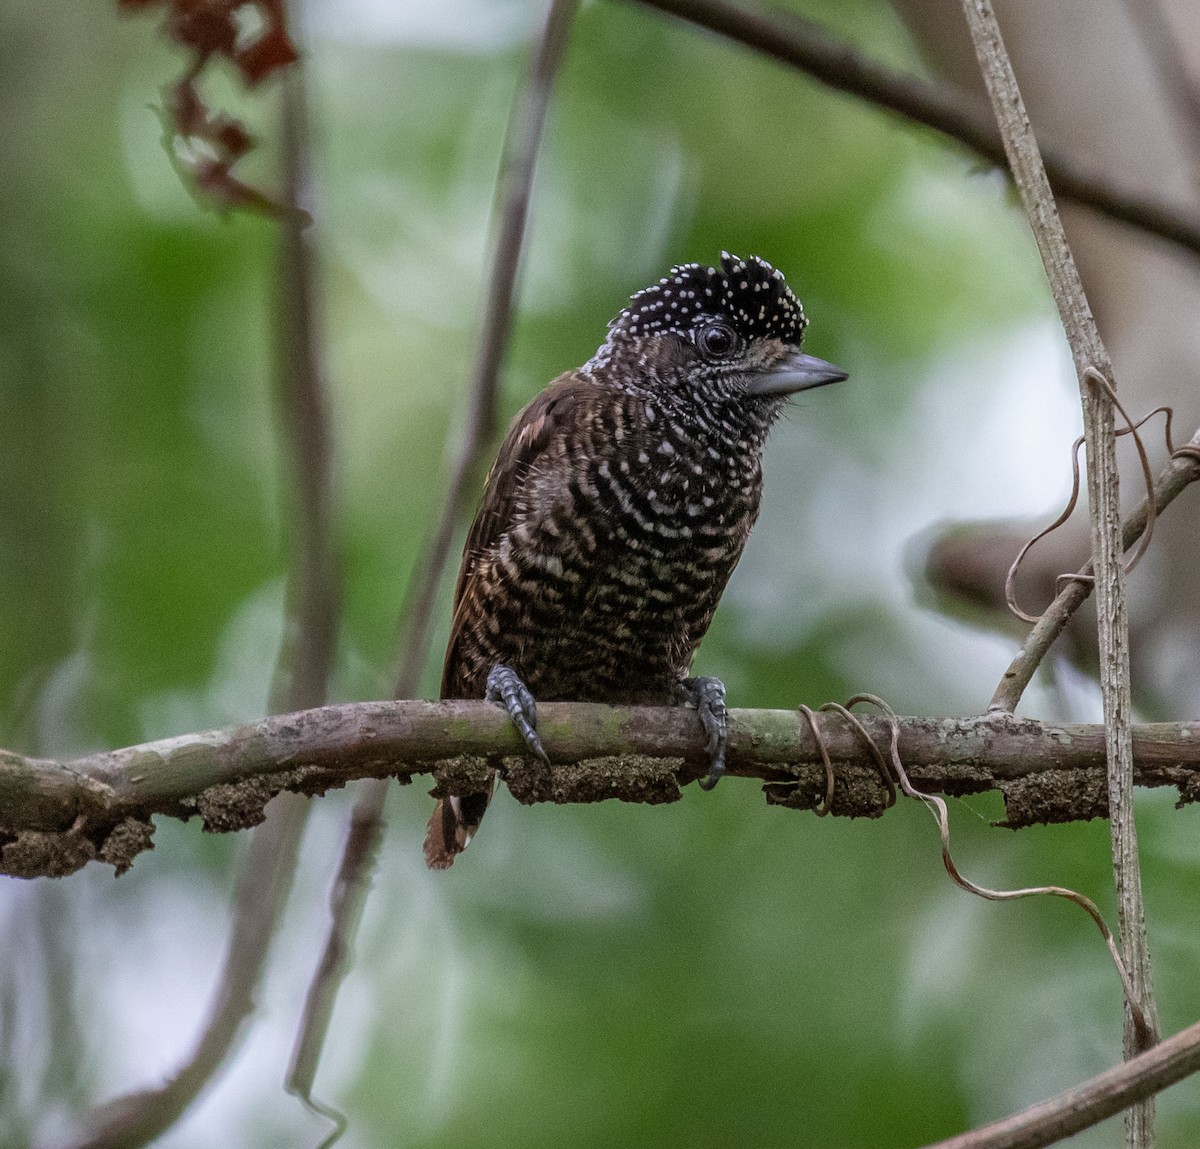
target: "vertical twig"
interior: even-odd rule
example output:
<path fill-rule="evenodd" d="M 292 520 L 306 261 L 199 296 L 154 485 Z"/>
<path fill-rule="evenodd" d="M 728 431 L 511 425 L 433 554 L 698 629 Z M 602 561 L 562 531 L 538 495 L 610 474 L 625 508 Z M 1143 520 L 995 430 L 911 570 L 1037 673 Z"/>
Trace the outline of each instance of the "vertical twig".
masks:
<path fill-rule="evenodd" d="M 472 479 L 477 475 L 498 430 L 499 372 L 510 332 L 516 279 L 525 234 L 533 178 L 552 90 L 564 56 L 579 0 L 553 0 L 527 80 L 518 93 L 510 116 L 494 198 L 499 222 L 478 349 L 469 385 L 470 405 L 465 433 L 451 477 L 441 515 L 412 576 L 402 611 L 404 623 L 395 698 L 409 698 L 416 691 L 428 651 L 436 593 L 446 568 L 455 531 L 469 500 Z M 360 784 L 331 900 L 330 927 L 322 957 L 310 986 L 288 1076 L 288 1088 L 309 1105 L 337 1121 L 338 1116 L 312 1098 L 312 1087 L 341 981 L 344 977 L 384 826 L 382 815 L 388 782 L 373 780 Z"/>
<path fill-rule="evenodd" d="M 313 260 L 299 207 L 307 195 L 307 118 L 301 66 L 297 63 L 284 76 L 280 119 L 283 198 L 289 209 L 281 217 L 277 346 L 276 406 L 290 495 L 291 538 L 283 637 L 269 694 L 269 708 L 278 714 L 323 704 L 334 657 L 339 606 L 339 573 L 334 542 L 330 436 L 314 290 Z M 309 803 L 295 794 L 283 794 L 269 805 L 265 824 L 254 833 L 239 884 L 229 943 L 216 997 L 204 1029 L 188 1059 L 164 1085 L 121 1097 L 85 1117 L 86 1134 L 73 1144 L 76 1149 L 135 1149 L 171 1128 L 225 1063 L 253 1006 L 272 939 L 289 892 Z"/>
<path fill-rule="evenodd" d="M 1156 1012 L 1152 994 L 1133 809 L 1130 670 L 1113 408 L 1102 382 L 1113 383 L 1113 368 L 1098 332 L 1067 242 L 1035 139 L 990 0 L 963 0 L 964 10 L 1022 204 L 1033 229 L 1074 360 L 1083 403 L 1101 662 L 1101 683 L 1105 715 L 1112 845 L 1123 958 L 1144 1011 L 1154 1025 Z M 1129 1110 L 1126 1121 L 1127 1145 L 1143 1149 L 1153 1146 L 1153 1101 L 1146 1099 Z M 1134 1056 L 1143 1046 L 1127 1007 L 1124 1044 L 1126 1057 Z"/>
<path fill-rule="evenodd" d="M 499 227 L 486 296 L 482 329 L 468 388 L 470 403 L 465 431 L 438 524 L 422 553 L 400 610 L 403 623 L 395 698 L 410 697 L 416 688 L 427 656 L 431 630 L 430 621 L 435 599 L 454 535 L 467 503 L 471 486 L 497 433 L 499 402 L 499 371 L 510 334 L 516 280 L 526 228 L 533 177 L 553 85 L 563 58 L 579 0 L 553 0 L 528 79 L 517 95 L 509 119 L 494 198 Z"/>

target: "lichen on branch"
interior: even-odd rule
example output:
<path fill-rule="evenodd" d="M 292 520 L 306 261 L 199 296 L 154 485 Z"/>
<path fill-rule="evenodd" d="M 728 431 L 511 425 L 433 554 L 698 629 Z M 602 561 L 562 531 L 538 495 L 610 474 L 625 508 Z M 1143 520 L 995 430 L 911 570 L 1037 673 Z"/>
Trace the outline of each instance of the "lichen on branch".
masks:
<path fill-rule="evenodd" d="M 283 790 L 315 795 L 362 777 L 399 780 L 430 774 L 437 793 L 468 792 L 495 765 L 521 802 L 670 801 L 707 771 L 706 739 L 694 710 L 680 708 L 622 707 L 560 702 L 539 706 L 539 725 L 553 766 L 525 758 L 520 737 L 499 707 L 482 701 L 351 702 L 276 716 L 251 724 L 185 735 L 61 762 L 0 751 L 0 870 L 21 876 L 64 875 L 96 859 L 125 870 L 137 851 L 149 847 L 153 816 L 200 819 L 209 832 L 235 831 L 258 823 L 268 800 Z M 1004 795 L 1008 827 L 1106 816 L 1103 726 L 1055 725 L 994 714 L 963 718 L 900 718 L 899 752 L 914 783 L 925 791 L 959 795 L 995 790 Z M 800 711 L 736 710 L 730 711 L 729 774 L 761 782 L 770 805 L 816 810 L 824 799 L 824 770 L 819 747 Z M 1133 732 L 1137 784 L 1176 787 L 1182 803 L 1200 799 L 1200 722 L 1136 726 Z M 832 814 L 850 817 L 879 817 L 887 806 L 887 790 L 858 734 L 839 716 L 822 714 L 818 720 L 836 777 Z M 888 726 L 882 718 L 863 717 L 863 726 L 878 745 L 886 745 Z"/>

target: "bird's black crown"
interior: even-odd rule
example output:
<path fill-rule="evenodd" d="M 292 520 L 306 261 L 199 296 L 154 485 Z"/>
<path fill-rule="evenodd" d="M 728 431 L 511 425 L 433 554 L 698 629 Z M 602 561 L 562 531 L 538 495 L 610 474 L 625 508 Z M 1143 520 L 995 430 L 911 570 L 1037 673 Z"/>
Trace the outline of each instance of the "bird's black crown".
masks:
<path fill-rule="evenodd" d="M 704 317 L 728 320 L 744 339 L 777 338 L 788 344 L 799 346 L 807 322 L 802 306 L 788 286 L 782 273 L 757 256 L 744 259 L 722 252 L 720 269 L 692 263 L 675 266 L 660 282 L 633 295 L 629 304 L 609 326 L 634 337 L 673 332 L 685 337 Z"/>

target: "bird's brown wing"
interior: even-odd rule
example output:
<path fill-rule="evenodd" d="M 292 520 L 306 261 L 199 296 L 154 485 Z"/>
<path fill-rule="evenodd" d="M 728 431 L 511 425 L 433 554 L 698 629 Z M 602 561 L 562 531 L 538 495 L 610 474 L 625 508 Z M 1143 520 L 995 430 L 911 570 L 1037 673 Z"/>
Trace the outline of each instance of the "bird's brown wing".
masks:
<path fill-rule="evenodd" d="M 540 457 L 558 439 L 564 423 L 578 414 L 577 398 L 589 382 L 574 372 L 557 379 L 515 417 L 486 481 L 482 503 L 467 538 L 454 596 L 454 613 L 444 666 L 441 698 L 482 697 L 489 668 L 471 667 L 461 651 L 467 609 L 485 609 L 479 598 L 484 589 L 476 585 L 480 557 L 497 543 L 516 515 L 524 484 Z M 430 819 L 424 845 L 425 860 L 431 869 L 447 869 L 473 837 L 489 804 L 496 778 L 493 772 L 484 791 L 459 797 L 439 799 Z"/>
<path fill-rule="evenodd" d="M 480 557 L 494 546 L 512 522 L 526 479 L 542 454 L 558 438 L 564 424 L 578 414 L 578 400 L 582 392 L 595 385 L 577 372 L 569 372 L 555 380 L 514 418 L 487 478 L 480 508 L 467 537 L 453 600 L 453 617 L 444 665 L 441 689 L 441 698 L 475 697 L 482 694 L 482 684 L 472 683 L 473 689 L 467 689 L 465 668 L 461 665 L 460 646 L 466 607 L 472 601 L 472 586 Z"/>

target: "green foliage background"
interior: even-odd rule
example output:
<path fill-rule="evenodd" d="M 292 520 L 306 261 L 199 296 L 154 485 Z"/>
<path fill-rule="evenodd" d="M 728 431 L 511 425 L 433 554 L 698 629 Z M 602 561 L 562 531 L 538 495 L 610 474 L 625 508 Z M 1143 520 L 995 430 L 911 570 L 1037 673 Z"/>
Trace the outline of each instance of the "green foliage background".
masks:
<path fill-rule="evenodd" d="M 1120 990 L 1099 939 L 1083 916 L 1063 904 L 978 905 L 947 884 L 926 812 L 902 805 L 877 824 L 849 823 L 768 809 L 751 784 L 733 782 L 670 807 L 520 808 L 504 795 L 465 860 L 446 876 L 423 871 L 418 844 L 429 803 L 416 788 L 392 794 L 390 834 L 317 1089 L 351 1115 L 346 1146 L 917 1145 L 1029 1103 L 1108 1065 L 1120 1055 Z M 1000 182 L 945 146 L 790 72 L 644 10 L 607 0 L 584 9 L 561 81 L 539 174 L 504 403 L 512 413 L 556 373 L 587 358 L 626 297 L 679 261 L 757 252 L 784 269 L 811 316 L 809 349 L 849 369 L 852 382 L 805 399 L 772 438 L 764 515 L 700 656 L 700 670 L 724 676 L 734 705 L 787 706 L 873 690 L 911 714 L 979 711 L 1012 646 L 926 613 L 905 569 L 906 541 L 946 517 L 1042 511 L 1059 497 L 1066 457 L 1039 454 L 1073 435 L 1066 373 L 1034 249 Z M 217 217 L 191 201 L 169 164 L 152 108 L 181 63 L 146 20 L 119 20 L 112 5 L 35 5 L 0 3 L 0 204 L 0 745 L 59 756 L 260 716 L 278 637 L 283 554 L 278 459 L 270 400 L 275 237 L 268 221 Z M 444 10 L 315 7 L 310 40 L 322 285 L 336 426 L 346 604 L 334 698 L 387 697 L 399 602 L 423 537 L 437 514 L 479 314 L 494 175 L 509 101 L 541 16 L 541 4 L 463 5 Z M 97 866 L 64 881 L 0 886 L 0 1140 L 15 1147 L 64 1130 L 87 1102 L 162 1077 L 189 1047 L 213 987 L 242 840 L 164 823 L 155 850 L 118 883 Z M 164 1146 L 316 1144 L 319 1130 L 279 1088 L 300 999 L 323 937 L 324 906 L 349 795 L 319 802 L 257 1026 L 220 1082 Z M 1152 944 L 1166 1030 L 1200 1016 L 1194 937 L 1197 812 L 1154 795 L 1140 805 Z M 960 864 L 989 884 L 1065 883 L 1092 894 L 1112 917 L 1104 824 L 1005 833 L 986 825 L 996 805 L 952 808 Z M 920 68 L 903 31 L 880 3 L 802 5 L 882 59 Z M 220 75 L 208 91 L 255 122 L 267 141 L 247 166 L 271 181 L 273 95 L 245 99 Z M 1200 1096 L 1187 1084 L 1162 1098 L 1162 1146 L 1192 1145 L 1200 1135 Z M 1113 1123 L 1078 1140 L 1080 1146 L 1118 1144 Z M 1023 421 L 1011 415 L 1013 386 L 1036 398 Z M 1040 690 L 1027 711 L 1055 717 L 1054 694 Z"/>

